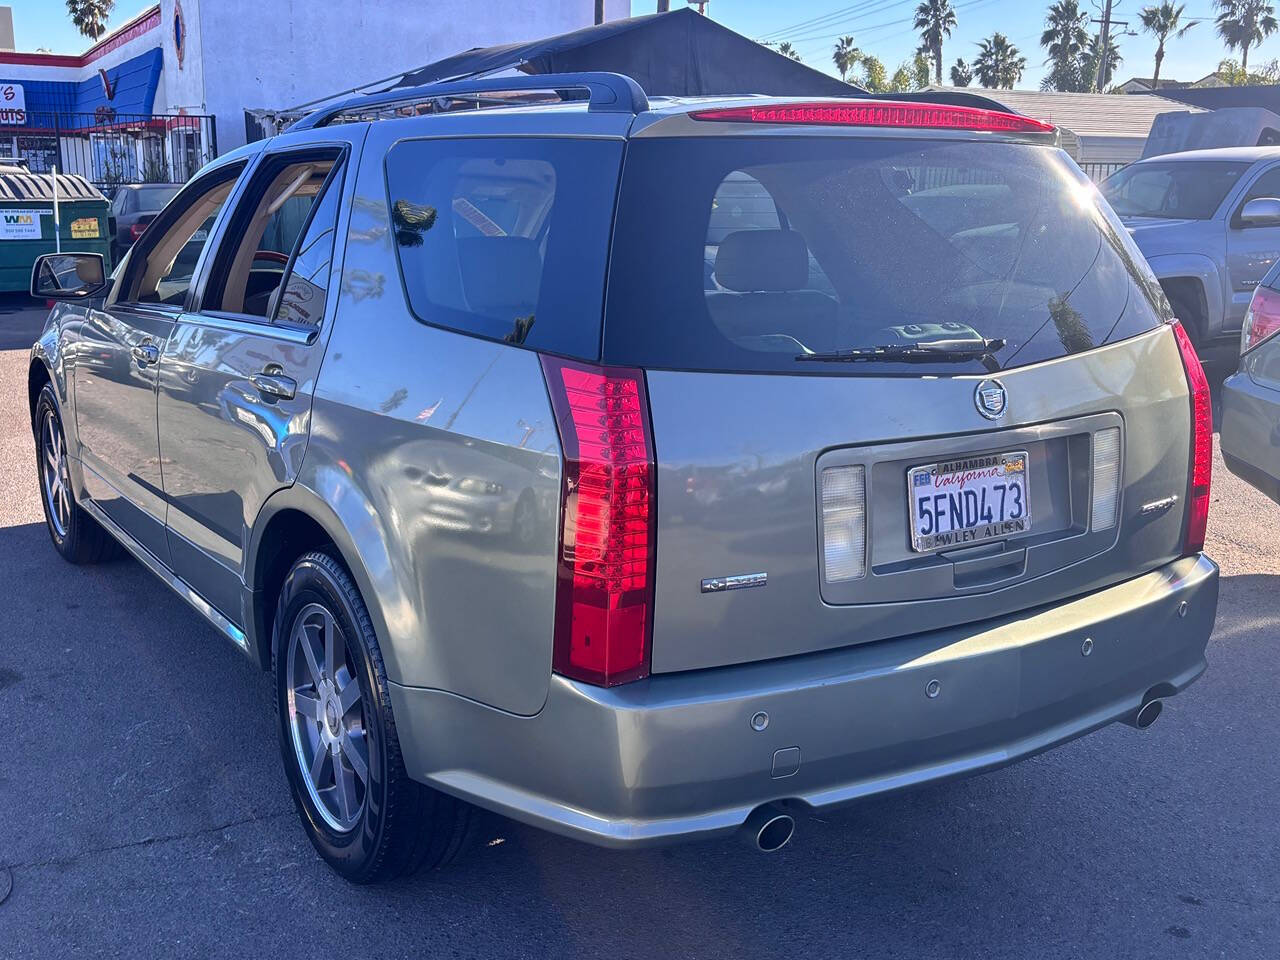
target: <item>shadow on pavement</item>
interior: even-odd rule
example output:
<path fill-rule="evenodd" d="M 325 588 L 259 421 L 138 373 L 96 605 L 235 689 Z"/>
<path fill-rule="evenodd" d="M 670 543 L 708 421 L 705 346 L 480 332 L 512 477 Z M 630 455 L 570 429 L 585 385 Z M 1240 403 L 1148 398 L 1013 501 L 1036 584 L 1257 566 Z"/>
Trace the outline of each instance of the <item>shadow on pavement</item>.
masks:
<path fill-rule="evenodd" d="M 49 311 L 43 302 L 34 300 L 25 293 L 0 293 L 0 350 L 27 350 L 40 334 Z"/>

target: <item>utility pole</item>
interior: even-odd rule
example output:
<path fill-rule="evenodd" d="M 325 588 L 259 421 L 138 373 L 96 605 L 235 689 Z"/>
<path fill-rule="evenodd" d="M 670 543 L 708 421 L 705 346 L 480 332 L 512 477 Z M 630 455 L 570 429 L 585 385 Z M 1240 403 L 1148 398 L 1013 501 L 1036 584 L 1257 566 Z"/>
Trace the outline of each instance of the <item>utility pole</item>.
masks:
<path fill-rule="evenodd" d="M 1113 0 L 1105 0 L 1102 19 L 1094 18 L 1090 22 L 1101 25 L 1100 38 L 1100 61 L 1095 79 L 1095 90 L 1103 93 L 1104 79 L 1109 75 L 1110 39 L 1110 29 L 1112 25 L 1127 27 L 1128 21 L 1120 21 L 1112 19 Z"/>

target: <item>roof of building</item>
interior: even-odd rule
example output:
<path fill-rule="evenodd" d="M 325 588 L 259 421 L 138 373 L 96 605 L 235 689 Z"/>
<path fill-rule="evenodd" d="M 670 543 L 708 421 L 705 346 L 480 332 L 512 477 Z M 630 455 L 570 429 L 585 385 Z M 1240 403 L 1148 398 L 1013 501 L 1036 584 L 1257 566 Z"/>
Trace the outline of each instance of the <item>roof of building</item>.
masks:
<path fill-rule="evenodd" d="M 1153 94 L 1134 96 L 1111 94 L 1044 92 L 1039 91 L 974 89 L 978 93 L 991 98 L 1024 115 L 1047 121 L 1072 132 L 1081 138 L 1117 138 L 1145 140 L 1157 116 L 1170 111 L 1203 112 L 1198 108 Z"/>

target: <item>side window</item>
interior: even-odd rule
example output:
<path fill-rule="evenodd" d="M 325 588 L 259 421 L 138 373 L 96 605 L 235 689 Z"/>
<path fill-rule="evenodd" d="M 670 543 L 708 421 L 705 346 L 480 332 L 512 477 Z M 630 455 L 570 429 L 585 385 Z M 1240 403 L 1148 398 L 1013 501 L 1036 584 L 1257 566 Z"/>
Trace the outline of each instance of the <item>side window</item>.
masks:
<path fill-rule="evenodd" d="M 392 222 L 404 285 L 413 311 L 422 321 L 479 336 L 591 360 L 599 357 L 605 268 L 622 150 L 621 143 L 602 139 L 500 139 L 405 141 L 392 148 L 386 162 Z"/>
<path fill-rule="evenodd" d="M 277 322 L 314 327 L 320 326 L 324 313 L 342 188 L 341 167 L 332 172 L 290 265 L 273 320 Z"/>
<path fill-rule="evenodd" d="M 129 198 L 132 192 L 125 188 L 120 188 L 115 195 L 112 206 L 113 208 L 112 213 L 118 216 L 128 212 Z"/>
<path fill-rule="evenodd" d="M 238 164 L 216 171 L 186 187 L 148 230 L 145 249 L 132 259 L 120 300 L 144 303 L 160 303 L 177 306 L 183 305 L 192 281 L 195 268 L 218 214 L 245 165 Z"/>
<path fill-rule="evenodd" d="M 204 295 L 203 309 L 266 318 L 275 315 L 290 258 L 337 163 L 337 155 L 308 154 L 271 157 L 264 161 L 230 221 Z"/>

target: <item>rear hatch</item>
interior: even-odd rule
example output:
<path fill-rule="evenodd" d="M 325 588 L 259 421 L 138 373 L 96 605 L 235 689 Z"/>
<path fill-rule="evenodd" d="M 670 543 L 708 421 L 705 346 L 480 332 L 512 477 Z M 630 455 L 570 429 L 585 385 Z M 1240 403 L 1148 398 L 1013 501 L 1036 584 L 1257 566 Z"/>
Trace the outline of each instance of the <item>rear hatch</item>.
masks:
<path fill-rule="evenodd" d="M 703 123 L 686 118 L 656 125 L 630 142 L 623 176 L 606 303 L 604 361 L 646 370 L 657 471 L 656 563 L 651 670 L 660 673 L 781 657 L 888 638 L 1034 607 L 1137 575 L 1181 554 L 1191 437 L 1188 385 L 1162 293 L 1127 234 L 1074 164 L 1053 146 L 986 134 L 849 130 Z"/>

